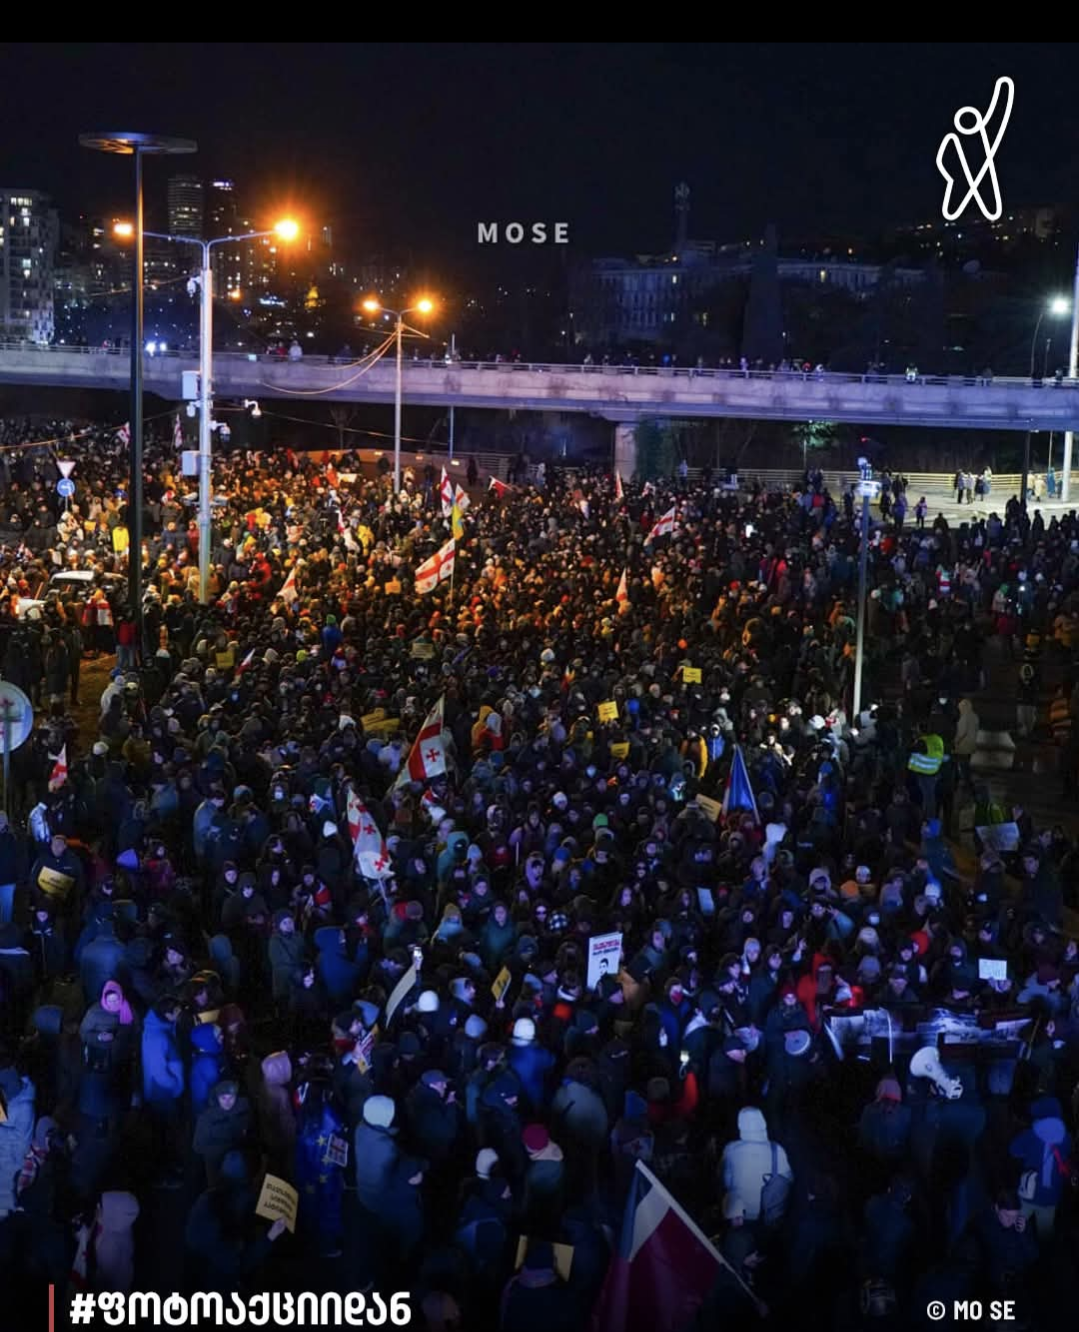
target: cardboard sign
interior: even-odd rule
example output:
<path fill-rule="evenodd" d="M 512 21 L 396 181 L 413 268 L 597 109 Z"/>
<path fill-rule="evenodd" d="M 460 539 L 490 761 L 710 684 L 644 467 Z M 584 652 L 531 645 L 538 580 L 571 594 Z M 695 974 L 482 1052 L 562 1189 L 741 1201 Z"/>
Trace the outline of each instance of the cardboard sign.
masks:
<path fill-rule="evenodd" d="M 266 1174 L 255 1210 L 256 1215 L 272 1222 L 283 1218 L 289 1231 L 295 1233 L 298 1205 L 298 1191 L 286 1181 L 278 1177 Z"/>
<path fill-rule="evenodd" d="M 390 1023 L 397 1009 L 418 981 L 420 975 L 414 962 L 397 983 L 387 1002 L 386 1009 L 386 1025 Z"/>
<path fill-rule="evenodd" d="M 365 731 L 369 730 L 380 722 L 386 718 L 386 710 L 382 708 L 378 708 L 368 714 L 361 715 L 360 722 L 361 726 Z"/>
<path fill-rule="evenodd" d="M 996 980 L 1005 981 L 1008 976 L 1008 965 L 1005 959 L 997 959 L 979 958 L 978 965 L 979 979 L 989 981 Z"/>
<path fill-rule="evenodd" d="M 617 722 L 619 717 L 617 701 L 601 702 L 598 706 L 598 718 L 601 723 L 610 722 Z"/>
<path fill-rule="evenodd" d="M 702 672 L 700 667 L 684 666 L 682 669 L 682 681 L 686 684 L 696 683 L 698 684 L 702 683 Z"/>
<path fill-rule="evenodd" d="M 717 821 L 722 813 L 722 803 L 711 798 L 698 794 L 695 799 L 697 805 L 713 822 Z"/>
<path fill-rule="evenodd" d="M 400 595 L 402 591 L 402 584 L 397 578 L 389 580 L 385 584 L 385 592 L 387 596 Z"/>
<path fill-rule="evenodd" d="M 588 945 L 587 989 L 594 990 L 605 975 L 618 976 L 622 950 L 622 935 L 620 931 L 590 938 Z"/>
<path fill-rule="evenodd" d="M 215 1009 L 198 1012 L 195 1016 L 195 1021 L 196 1025 L 211 1025 L 217 1022 L 220 1014 L 220 1009 Z"/>
<path fill-rule="evenodd" d="M 552 1247 L 554 1255 L 554 1269 L 557 1275 L 564 1281 L 569 1282 L 574 1250 L 574 1246 L 557 1243 L 553 1243 Z M 530 1237 L 523 1235 L 519 1237 L 515 1260 L 515 1270 L 520 1270 L 524 1262 L 530 1241 Z"/>
<path fill-rule="evenodd" d="M 232 668 L 234 664 L 234 655 L 231 649 L 227 651 L 215 653 L 215 663 L 218 670 L 227 670 Z"/>
<path fill-rule="evenodd" d="M 980 826 L 975 829 L 985 849 L 1000 852 L 1011 852 L 1018 849 L 1020 838 L 1018 825 L 1014 822 L 1005 822 L 999 824 Z"/>
<path fill-rule="evenodd" d="M 620 762 L 628 757 L 630 748 L 629 743 L 625 741 L 613 743 L 609 747 L 612 758 Z"/>
<path fill-rule="evenodd" d="M 434 658 L 435 654 L 435 646 L 429 642 L 417 641 L 412 644 L 410 648 L 410 657 L 414 659 L 423 660 L 429 660 Z"/>
<path fill-rule="evenodd" d="M 61 872 L 44 866 L 38 875 L 37 886 L 48 895 L 65 899 L 73 886 L 75 881 L 72 877 Z"/>
<path fill-rule="evenodd" d="M 508 967 L 503 966 L 501 970 L 491 986 L 491 991 L 496 1003 L 500 1001 L 508 988 L 512 978 L 511 973 Z"/>

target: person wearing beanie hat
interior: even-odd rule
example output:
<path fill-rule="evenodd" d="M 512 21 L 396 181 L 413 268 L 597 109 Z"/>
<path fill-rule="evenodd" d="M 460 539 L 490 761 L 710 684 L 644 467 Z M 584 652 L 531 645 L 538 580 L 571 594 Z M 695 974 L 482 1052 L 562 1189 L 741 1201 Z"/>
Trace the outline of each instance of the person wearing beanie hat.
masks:
<path fill-rule="evenodd" d="M 508 1057 L 508 1065 L 520 1083 L 523 1108 L 539 1114 L 548 1104 L 549 1094 L 547 1084 L 548 1076 L 555 1063 L 555 1056 L 537 1042 L 535 1023 L 530 1017 L 517 1018 L 514 1024 L 511 1046 Z"/>
<path fill-rule="evenodd" d="M 433 1014 L 438 1012 L 440 1005 L 439 997 L 436 991 L 428 989 L 421 992 L 417 1001 L 416 1007 L 418 1012 L 422 1014 Z"/>
<path fill-rule="evenodd" d="M 399 1262 L 405 1263 L 423 1235 L 423 1205 L 421 1187 L 427 1164 L 402 1152 L 396 1140 L 396 1107 L 391 1097 L 374 1094 L 364 1102 L 362 1119 L 355 1129 L 353 1147 L 358 1201 L 367 1214 L 374 1232 Z"/>
<path fill-rule="evenodd" d="M 474 1041 L 482 1041 L 488 1030 L 486 1021 L 478 1014 L 473 1013 L 466 1019 L 464 1031 L 467 1038 Z"/>
<path fill-rule="evenodd" d="M 533 1123 L 524 1128 L 521 1140 L 529 1159 L 524 1181 L 522 1229 L 527 1233 L 556 1233 L 561 1220 L 564 1200 L 565 1166 L 562 1149 L 552 1139 L 543 1124 Z"/>
<path fill-rule="evenodd" d="M 882 1176 L 895 1170 L 904 1160 L 909 1146 L 912 1126 L 912 1110 L 903 1103 L 901 1085 L 894 1072 L 890 1070 L 877 1083 L 873 1100 L 863 1110 L 859 1120 L 858 1139 L 860 1150 L 880 1169 Z"/>

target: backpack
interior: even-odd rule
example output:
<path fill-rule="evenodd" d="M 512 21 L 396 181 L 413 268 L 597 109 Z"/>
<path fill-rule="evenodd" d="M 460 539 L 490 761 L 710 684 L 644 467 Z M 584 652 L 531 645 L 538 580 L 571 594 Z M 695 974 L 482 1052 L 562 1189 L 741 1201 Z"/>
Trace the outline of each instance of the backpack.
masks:
<path fill-rule="evenodd" d="M 787 1208 L 792 1181 L 778 1172 L 778 1154 L 774 1141 L 771 1145 L 771 1173 L 764 1177 L 760 1200 L 760 1219 L 768 1227 L 775 1227 L 782 1221 Z"/>

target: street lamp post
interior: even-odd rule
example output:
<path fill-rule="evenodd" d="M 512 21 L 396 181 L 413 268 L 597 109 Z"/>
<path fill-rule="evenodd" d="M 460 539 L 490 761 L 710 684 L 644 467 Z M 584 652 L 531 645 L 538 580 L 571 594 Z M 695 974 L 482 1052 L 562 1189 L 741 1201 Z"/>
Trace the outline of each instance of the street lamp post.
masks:
<path fill-rule="evenodd" d="M 1079 251 L 1077 251 L 1073 296 L 1071 308 L 1072 314 L 1070 347 L 1068 369 L 1068 376 L 1073 382 L 1079 374 Z M 1061 498 L 1067 503 L 1070 499 L 1070 480 L 1072 463 L 1073 431 L 1065 431 Z"/>
<path fill-rule="evenodd" d="M 213 298 L 212 248 L 217 245 L 276 236 L 285 240 L 292 240 L 299 231 L 295 222 L 281 221 L 272 230 L 252 232 L 204 240 L 198 238 L 151 232 L 144 233 L 154 239 L 198 246 L 201 252 L 200 286 L 199 425 L 199 492 L 198 515 L 199 547 L 199 602 L 204 605 L 209 601 L 209 578 L 212 548 L 212 434 Z"/>
<path fill-rule="evenodd" d="M 864 456 L 858 459 L 860 478 L 859 491 L 862 498 L 862 508 L 860 530 L 860 549 L 858 611 L 856 638 L 855 671 L 853 689 L 852 708 L 853 724 L 857 725 L 861 710 L 867 587 L 867 572 L 870 518 L 870 504 L 875 486 L 879 491 L 879 484 L 872 480 L 872 466 Z"/>
<path fill-rule="evenodd" d="M 395 321 L 396 353 L 394 436 L 394 457 L 393 488 L 395 497 L 401 490 L 401 437 L 403 370 L 403 334 L 406 327 L 403 317 L 412 313 L 429 314 L 433 308 L 433 302 L 425 298 L 419 301 L 416 306 L 400 311 L 389 310 L 373 297 L 363 301 L 363 309 L 370 314 L 382 313 L 393 317 Z"/>
<path fill-rule="evenodd" d="M 1031 344 L 1030 367 L 1030 383 L 1035 384 L 1035 365 L 1038 335 L 1045 315 L 1061 316 L 1069 312 L 1069 303 L 1065 297 L 1056 297 L 1040 310 L 1035 326 Z M 1029 481 L 1031 440 L 1032 432 L 1028 430 L 1025 436 L 1023 461 L 1021 479 L 1021 490 L 1020 501 L 1022 512 L 1026 512 Z M 1047 367 L 1048 353 L 1051 338 L 1047 338 L 1046 343 L 1044 367 Z M 1073 343 L 1075 337 L 1073 323 Z"/>
<path fill-rule="evenodd" d="M 144 257 L 142 158 L 146 156 L 188 154 L 197 151 L 197 142 L 188 139 L 131 132 L 95 132 L 79 135 L 79 143 L 86 148 L 135 158 L 135 203 L 133 261 L 130 415 L 130 473 L 128 503 L 128 567 L 129 601 L 135 629 L 135 652 L 142 657 L 142 595 L 143 443 L 143 315 Z"/>

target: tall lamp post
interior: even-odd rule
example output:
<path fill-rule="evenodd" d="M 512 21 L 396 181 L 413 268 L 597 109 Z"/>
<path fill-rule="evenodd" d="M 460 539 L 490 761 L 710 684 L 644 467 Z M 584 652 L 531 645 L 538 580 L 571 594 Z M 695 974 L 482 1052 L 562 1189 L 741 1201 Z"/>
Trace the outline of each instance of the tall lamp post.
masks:
<path fill-rule="evenodd" d="M 401 466 L 400 462 L 401 446 L 403 334 L 405 330 L 404 317 L 412 313 L 428 314 L 435 308 L 431 299 L 423 298 L 414 306 L 399 312 L 387 309 L 376 298 L 367 298 L 362 304 L 362 308 L 369 314 L 381 313 L 395 318 L 396 354 L 394 449 L 394 496 L 400 492 L 401 484 Z M 408 330 L 417 333 L 421 330 Z"/>
<path fill-rule="evenodd" d="M 197 150 L 196 141 L 175 137 L 129 132 L 96 132 L 79 135 L 81 146 L 94 150 L 133 157 L 135 168 L 135 207 L 133 261 L 130 415 L 130 476 L 128 502 L 129 547 L 128 552 L 129 601 L 135 628 L 135 650 L 142 657 L 142 617 L 143 421 L 143 282 L 144 276 L 143 187 L 142 158 L 148 156 L 190 154 Z"/>
<path fill-rule="evenodd" d="M 1073 296 L 1071 307 L 1072 318 L 1068 373 L 1068 378 L 1074 381 L 1079 373 L 1079 251 L 1077 251 Z M 1069 430 L 1065 432 L 1061 498 L 1067 503 L 1070 499 L 1070 480 L 1072 464 L 1073 432 Z"/>
<path fill-rule="evenodd" d="M 150 238 L 199 247 L 201 252 L 200 289 L 199 474 L 199 602 L 204 605 L 208 602 L 212 538 L 212 420 L 213 314 L 213 283 L 211 252 L 214 245 L 274 237 L 291 242 L 298 234 L 298 223 L 288 219 L 277 222 L 272 230 L 251 232 L 206 240 L 164 233 L 144 232 Z M 117 224 L 117 235 L 127 234 L 123 224 Z"/>
<path fill-rule="evenodd" d="M 1057 296 L 1041 308 L 1035 326 L 1031 344 L 1030 369 L 1030 378 L 1033 385 L 1035 378 L 1035 365 L 1038 337 L 1043 319 L 1047 314 L 1057 317 L 1067 314 L 1071 307 L 1066 297 Z M 1029 481 L 1031 440 L 1032 431 L 1027 430 L 1025 438 L 1020 500 L 1022 511 L 1026 512 Z M 1045 357 L 1047 365 L 1049 338 L 1047 340 Z M 1070 466 L 1070 458 L 1066 457 L 1066 465 Z M 1073 325 L 1073 345 L 1075 337 Z"/>
<path fill-rule="evenodd" d="M 860 549 L 858 611 L 856 639 L 855 669 L 852 705 L 853 724 L 857 725 L 861 710 L 866 611 L 868 549 L 869 545 L 870 503 L 880 492 L 881 484 L 872 478 L 872 466 L 865 457 L 859 457 L 858 462 L 860 477 L 858 488 L 862 501 L 860 529 Z"/>

